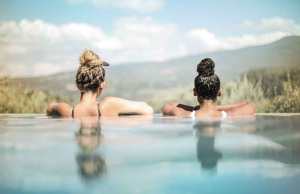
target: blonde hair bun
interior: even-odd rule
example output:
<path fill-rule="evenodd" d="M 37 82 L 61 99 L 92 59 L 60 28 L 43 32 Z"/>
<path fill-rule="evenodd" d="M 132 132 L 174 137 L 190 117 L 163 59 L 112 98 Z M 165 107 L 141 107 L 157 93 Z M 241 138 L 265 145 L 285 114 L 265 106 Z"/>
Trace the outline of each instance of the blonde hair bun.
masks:
<path fill-rule="evenodd" d="M 81 55 L 80 58 L 80 65 L 82 66 L 91 67 L 95 66 L 99 66 L 103 64 L 103 62 L 99 56 L 91 50 L 86 49 Z"/>

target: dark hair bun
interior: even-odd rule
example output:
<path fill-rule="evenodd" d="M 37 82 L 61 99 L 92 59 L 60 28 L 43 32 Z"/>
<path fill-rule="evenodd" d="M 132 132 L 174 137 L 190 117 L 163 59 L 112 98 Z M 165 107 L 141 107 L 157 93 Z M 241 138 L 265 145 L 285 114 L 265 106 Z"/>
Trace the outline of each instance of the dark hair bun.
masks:
<path fill-rule="evenodd" d="M 206 77 L 214 75 L 215 72 L 214 71 L 215 64 L 213 60 L 210 58 L 206 58 L 202 60 L 201 61 L 197 66 L 197 71 L 199 75 L 199 76 Z"/>

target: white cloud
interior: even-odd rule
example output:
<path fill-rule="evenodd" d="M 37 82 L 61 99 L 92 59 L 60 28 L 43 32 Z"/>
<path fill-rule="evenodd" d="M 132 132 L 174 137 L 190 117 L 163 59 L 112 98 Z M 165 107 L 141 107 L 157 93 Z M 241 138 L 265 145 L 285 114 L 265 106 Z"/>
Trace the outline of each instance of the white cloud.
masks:
<path fill-rule="evenodd" d="M 169 58 L 178 56 L 182 56 L 187 54 L 181 44 L 180 39 L 180 34 L 178 30 L 176 25 L 170 24 L 160 24 L 155 22 L 152 18 L 148 17 L 138 19 L 134 17 L 130 17 L 126 18 L 123 18 L 117 21 L 114 27 L 114 31 L 113 36 L 119 38 L 123 45 L 123 50 L 117 53 L 116 57 L 123 61 L 129 60 L 134 61 L 160 61 Z"/>
<path fill-rule="evenodd" d="M 86 24 L 72 23 L 61 25 L 55 25 L 39 20 L 31 21 L 23 20 L 19 22 L 10 21 L 8 22 L 0 22 L 0 47 L 1 51 L 0 56 L 1 65 L 5 67 L 4 70 L 12 75 L 18 75 L 22 72 L 26 75 L 33 75 L 53 73 L 59 71 L 71 70 L 78 62 L 78 54 L 85 48 L 91 48 L 97 51 L 109 51 L 120 48 L 121 44 L 118 39 L 105 35 L 100 28 Z"/>
<path fill-rule="evenodd" d="M 195 28 L 188 31 L 186 35 L 190 45 L 189 47 L 198 52 L 201 51 L 212 51 L 220 49 L 224 49 L 225 47 L 224 43 L 218 38 L 217 39 L 216 35 L 204 28 Z"/>
<path fill-rule="evenodd" d="M 270 33 L 266 33 L 257 35 L 249 34 L 233 37 L 228 37 L 223 39 L 225 49 L 235 49 L 244 47 L 248 46 L 252 46 L 259 45 L 267 44 L 280 39 L 288 35 L 289 35 L 289 33 L 283 32 L 268 32 Z"/>
<path fill-rule="evenodd" d="M 295 21 L 278 17 L 268 18 L 257 21 L 247 21 L 243 22 L 243 26 L 247 28 L 247 30 L 252 32 L 256 31 L 256 33 L 250 34 L 245 34 L 236 36 L 226 37 L 219 37 L 215 34 L 203 28 L 198 28 L 192 29 L 187 32 L 188 42 L 190 43 L 189 48 L 193 48 L 197 50 L 198 53 L 202 51 L 212 51 L 228 49 L 235 49 L 244 47 L 249 46 L 261 45 L 265 44 L 270 43 L 286 36 L 293 35 L 300 35 L 300 25 L 295 22 Z"/>
<path fill-rule="evenodd" d="M 152 12 L 160 10 L 164 5 L 165 4 L 165 0 L 67 0 L 67 2 L 75 4 L 88 3 L 89 3 L 98 7 L 106 7 L 110 6 L 111 7 L 115 7 L 123 9 L 128 9 L 133 10 L 139 12 Z"/>
<path fill-rule="evenodd" d="M 83 49 L 90 48 L 94 50 L 110 62 L 114 64 L 122 62 L 145 61 L 158 61 L 173 57 L 178 57 L 187 54 L 178 39 L 180 36 L 176 26 L 171 24 L 161 24 L 154 22 L 151 18 L 147 17 L 138 19 L 133 17 L 119 19 L 114 26 L 111 34 L 104 33 L 101 28 L 87 24 L 75 23 L 71 23 L 60 25 L 56 25 L 39 20 L 30 21 L 28 20 L 23 20 L 19 22 L 12 21 L 8 22 L 0 22 L 0 49 L 3 51 L 0 53 L 1 69 L 11 75 L 37 75 L 54 73 L 60 71 L 74 70 L 78 63 L 78 58 Z"/>
<path fill-rule="evenodd" d="M 189 42 L 189 48 L 192 48 L 194 51 L 191 50 L 190 53 L 208 52 L 211 51 L 223 50 L 236 49 L 248 46 L 252 46 L 261 45 L 273 42 L 291 34 L 284 32 L 272 32 L 261 34 L 256 35 L 252 34 L 246 34 L 238 36 L 226 37 L 218 37 L 214 34 L 210 32 L 205 29 L 193 29 L 187 33 L 187 38 L 188 36 L 187 42 Z"/>
<path fill-rule="evenodd" d="M 298 24 L 294 21 L 293 20 L 279 17 L 274 17 L 272 18 L 265 18 L 258 21 L 249 21 L 249 20 L 244 22 L 243 25 L 244 26 L 249 29 L 263 31 L 276 31 L 287 32 L 291 34 L 300 34 L 300 25 Z"/>
<path fill-rule="evenodd" d="M 162 61 L 170 58 L 174 58 L 192 54 L 197 54 L 212 51 L 232 49 L 269 43 L 288 35 L 300 35 L 298 31 L 299 25 L 291 20 L 281 20 L 267 19 L 257 22 L 249 21 L 244 24 L 251 28 L 258 26 L 264 27 L 264 31 L 260 33 L 238 35 L 240 36 L 221 37 L 205 28 L 195 28 L 184 31 L 181 31 L 179 26 L 169 23 L 158 23 L 150 17 L 128 17 L 121 18 L 114 23 L 111 33 L 107 33 L 97 26 L 81 23 L 68 23 L 60 25 L 51 24 L 41 20 L 34 20 L 8 21 L 0 22 L 0 67 L 1 71 L 13 75 L 40 75 L 76 69 L 78 62 L 78 58 L 83 49 L 90 48 L 94 50 L 107 60 L 113 64 L 136 61 Z"/>

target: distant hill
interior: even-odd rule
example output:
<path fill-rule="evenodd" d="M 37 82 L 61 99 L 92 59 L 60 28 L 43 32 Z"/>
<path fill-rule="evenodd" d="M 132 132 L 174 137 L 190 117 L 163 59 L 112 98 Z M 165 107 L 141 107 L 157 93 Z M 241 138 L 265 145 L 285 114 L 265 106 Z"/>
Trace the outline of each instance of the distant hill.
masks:
<path fill-rule="evenodd" d="M 230 50 L 206 53 L 174 59 L 163 62 L 152 62 L 125 64 L 117 65 L 107 68 L 107 75 L 108 89 L 105 94 L 112 95 L 134 99 L 147 99 L 156 94 L 156 92 L 162 91 L 166 92 L 169 89 L 181 87 L 191 89 L 196 70 L 196 65 L 203 57 L 212 57 L 216 63 L 216 70 L 223 81 L 237 79 L 242 73 L 260 68 L 285 67 L 298 65 L 300 61 L 300 36 L 290 36 L 266 45 L 250 47 L 234 50 Z M 75 71 L 73 72 L 61 73 L 48 76 L 25 78 L 16 78 L 15 82 L 21 83 L 28 87 L 46 90 L 54 94 L 65 95 L 72 97 L 77 96 L 78 92 L 75 87 L 74 81 Z"/>

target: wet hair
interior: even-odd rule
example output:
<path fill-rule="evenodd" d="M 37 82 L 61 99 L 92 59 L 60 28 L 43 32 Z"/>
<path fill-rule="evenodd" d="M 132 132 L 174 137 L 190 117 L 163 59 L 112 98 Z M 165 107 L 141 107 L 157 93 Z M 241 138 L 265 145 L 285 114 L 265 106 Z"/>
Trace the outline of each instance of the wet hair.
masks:
<path fill-rule="evenodd" d="M 77 71 L 76 78 L 76 84 L 78 88 L 81 92 L 85 92 L 89 91 L 96 92 L 100 85 L 105 79 L 105 71 L 103 67 L 103 62 L 99 56 L 91 50 L 85 50 L 80 57 L 80 65 Z"/>
<path fill-rule="evenodd" d="M 195 78 L 194 82 L 194 86 L 198 97 L 205 100 L 216 100 L 217 97 L 220 89 L 220 81 L 218 76 L 216 75 L 214 70 L 215 64 L 213 60 L 209 58 L 204 58 L 197 66 L 197 70 L 198 74 Z"/>

